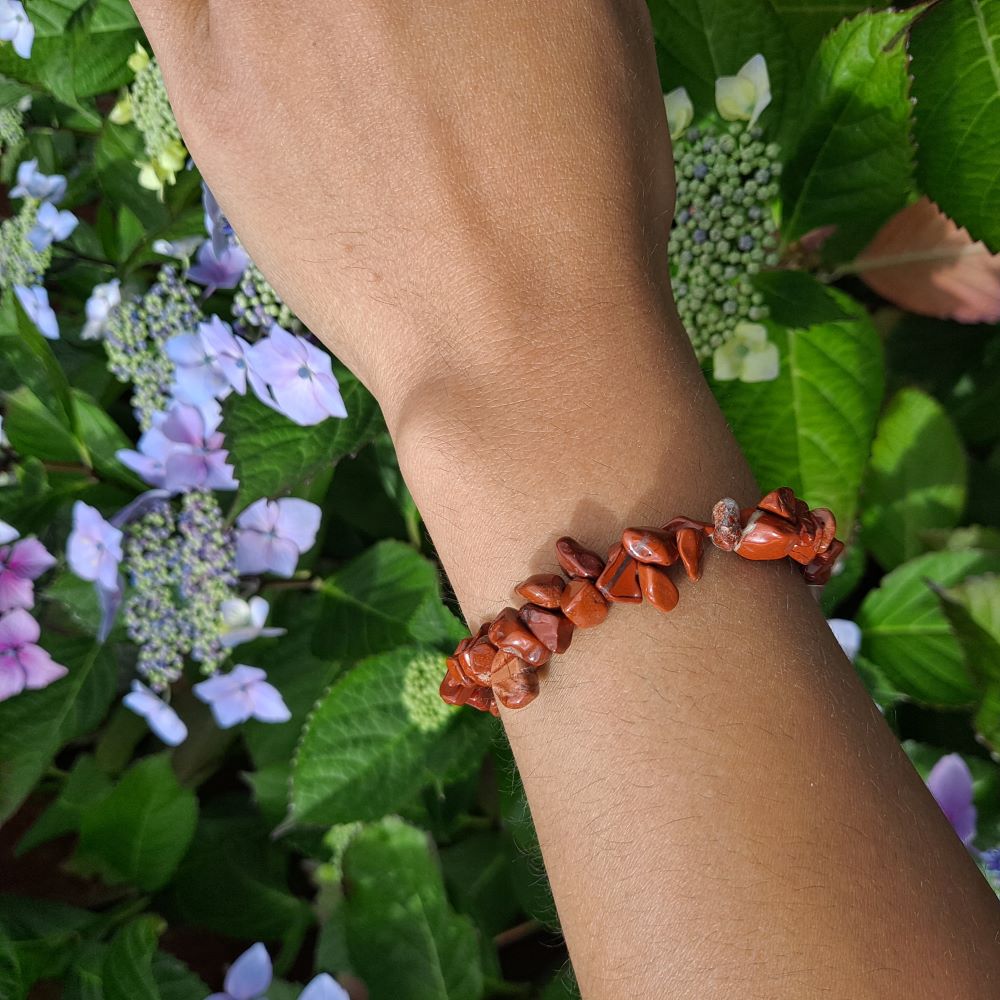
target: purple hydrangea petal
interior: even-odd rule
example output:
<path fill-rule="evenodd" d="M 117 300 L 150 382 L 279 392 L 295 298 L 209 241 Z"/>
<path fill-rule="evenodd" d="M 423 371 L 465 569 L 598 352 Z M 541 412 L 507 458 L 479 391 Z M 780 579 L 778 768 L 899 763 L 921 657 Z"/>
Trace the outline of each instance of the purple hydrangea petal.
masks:
<path fill-rule="evenodd" d="M 34 605 L 34 587 L 31 580 L 8 570 L 0 570 L 0 612 L 5 612 L 14 609 L 31 609 Z"/>
<path fill-rule="evenodd" d="M 233 466 L 227 462 L 228 452 L 224 451 L 216 451 L 205 455 L 206 467 L 205 485 L 210 489 L 217 490 L 236 490 L 240 482 L 235 478 Z"/>
<path fill-rule="evenodd" d="M 25 677 L 25 687 L 33 690 L 43 688 L 66 675 L 68 671 L 66 667 L 55 662 L 47 651 L 38 645 L 26 644 L 18 652 L 18 658 L 23 669 Z"/>
<path fill-rule="evenodd" d="M 0 0 L 0 40 L 10 41 L 17 55 L 24 59 L 28 59 L 31 53 L 35 31 L 33 24 L 28 17 L 20 0 Z"/>
<path fill-rule="evenodd" d="M 249 505 L 237 518 L 237 525 L 241 528 L 262 533 L 269 533 L 275 527 L 280 511 L 276 504 L 266 498 L 262 498 Z"/>
<path fill-rule="evenodd" d="M 19 693 L 25 689 L 26 679 L 24 671 L 14 655 L 3 652 L 0 656 L 0 702 L 1 702 Z"/>
<path fill-rule="evenodd" d="M 123 587 L 121 581 L 116 578 L 115 587 L 109 587 L 99 584 L 96 588 L 101 615 L 97 636 L 98 642 L 104 642 L 109 636 L 123 597 Z"/>
<path fill-rule="evenodd" d="M 198 250 L 197 262 L 188 269 L 187 276 L 190 280 L 207 287 L 209 294 L 217 288 L 233 289 L 239 282 L 249 263 L 249 257 L 240 246 L 227 246 L 218 252 L 211 240 L 206 240 Z"/>
<path fill-rule="evenodd" d="M 124 465 L 136 473 L 149 485 L 155 487 L 164 487 L 164 461 L 132 450 L 119 450 L 116 454 L 116 458 Z"/>
<path fill-rule="evenodd" d="M 940 757 L 928 776 L 927 781 L 928 788 L 962 841 L 968 845 L 976 836 L 977 811 L 973 803 L 973 781 L 971 772 L 961 755 L 954 753 Z"/>
<path fill-rule="evenodd" d="M 266 991 L 272 980 L 272 964 L 266 949 L 262 943 L 256 943 L 239 957 L 230 968 L 225 978 L 224 987 L 227 994 L 234 1000 L 254 1000 Z"/>
<path fill-rule="evenodd" d="M 252 716 L 260 721 L 268 723 L 277 723 L 286 722 L 291 718 L 291 714 L 280 693 L 274 686 L 265 681 L 259 681 L 251 686 L 249 690 L 252 706 Z"/>
<path fill-rule="evenodd" d="M 39 540 L 35 538 L 26 538 L 18 541 L 13 545 L 10 555 L 6 562 L 7 567 L 18 575 L 35 579 L 56 564 L 56 560 Z"/>
<path fill-rule="evenodd" d="M 40 636 L 40 628 L 36 620 L 23 609 L 15 609 L 4 614 L 0 619 L 0 650 L 14 650 L 24 645 L 37 643 Z"/>
<path fill-rule="evenodd" d="M 178 746 L 185 740 L 188 734 L 187 727 L 172 708 L 139 681 L 133 680 L 131 692 L 123 698 L 123 705 L 145 719 L 151 731 L 168 746 Z"/>
<path fill-rule="evenodd" d="M 42 336 L 51 340 L 59 339 L 59 331 L 58 324 L 54 311 L 49 304 L 47 290 L 41 286 L 28 287 L 15 284 L 14 289 L 16 297 L 27 315 L 32 321 Z"/>
<path fill-rule="evenodd" d="M 274 501 L 279 511 L 273 523 L 274 530 L 278 536 L 292 542 L 301 553 L 308 551 L 314 544 L 321 520 L 322 512 L 318 505 L 299 498 L 287 497 Z"/>
<path fill-rule="evenodd" d="M 351 1000 L 346 990 L 342 987 L 328 973 L 321 973 L 310 981 L 299 996 L 299 1000 Z"/>

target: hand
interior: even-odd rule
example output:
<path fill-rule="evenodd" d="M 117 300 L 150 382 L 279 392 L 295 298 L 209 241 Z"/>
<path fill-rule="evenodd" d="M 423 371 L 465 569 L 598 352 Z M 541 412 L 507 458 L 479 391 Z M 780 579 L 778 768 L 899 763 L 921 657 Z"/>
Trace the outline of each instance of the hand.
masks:
<path fill-rule="evenodd" d="M 192 155 L 253 258 L 296 313 L 378 395 L 392 423 L 394 406 L 447 363 L 459 378 L 493 383 L 496 356 L 515 351 L 573 353 L 572 338 L 590 340 L 593 327 L 661 310 L 666 241 L 673 203 L 672 163 L 646 5 L 642 0 L 515 0 L 505 3 L 293 0 L 136 0 L 135 5 L 162 67 L 175 112 Z"/>

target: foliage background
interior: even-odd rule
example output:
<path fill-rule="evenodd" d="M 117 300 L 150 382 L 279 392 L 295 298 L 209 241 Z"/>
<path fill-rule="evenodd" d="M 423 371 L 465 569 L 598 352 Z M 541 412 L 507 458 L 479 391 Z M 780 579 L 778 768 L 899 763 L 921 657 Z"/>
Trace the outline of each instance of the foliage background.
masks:
<path fill-rule="evenodd" d="M 71 670 L 65 680 L 0 703 L 0 808 L 4 890 L 0 898 L 0 997 L 202 1000 L 251 941 L 267 942 L 279 977 L 269 996 L 282 1000 L 320 968 L 365 983 L 372 1000 L 562 997 L 573 991 L 527 808 L 501 732 L 491 718 L 432 704 L 443 655 L 464 632 L 402 480 L 376 405 L 347 372 L 338 369 L 349 418 L 298 428 L 248 397 L 227 402 L 226 435 L 242 486 L 233 513 L 258 497 L 294 493 L 323 505 L 322 541 L 296 587 L 264 586 L 285 638 L 254 650 L 293 712 L 291 723 L 220 731 L 182 685 L 174 699 L 192 737 L 170 753 L 119 702 L 134 654 L 120 632 L 99 643 L 94 596 L 60 564 L 43 589 L 44 645 Z M 923 774 L 944 751 L 964 754 L 976 780 L 980 849 L 1000 842 L 1000 504 L 1000 333 L 995 325 L 916 315 L 894 304 L 938 267 L 933 253 L 879 267 L 903 292 L 873 291 L 864 250 L 897 212 L 927 196 L 990 252 L 1000 251 L 1000 141 L 997 0 L 948 0 L 897 14 L 845 0 L 650 0 L 664 90 L 685 85 L 699 114 L 712 109 L 714 81 L 759 51 L 767 57 L 775 100 L 759 124 L 781 147 L 781 267 L 757 276 L 782 364 L 776 381 L 711 383 L 763 486 L 789 485 L 811 502 L 831 505 L 851 543 L 845 565 L 822 599 L 827 614 L 856 619 L 864 636 L 856 666 Z M 62 552 L 76 498 L 113 512 L 141 488 L 113 454 L 137 437 L 123 387 L 108 374 L 103 349 L 77 337 L 90 289 L 114 276 L 141 293 L 163 262 L 152 242 L 202 233 L 199 177 L 184 171 L 162 201 L 136 184 L 137 132 L 107 119 L 141 34 L 126 0 L 28 0 L 37 35 L 30 61 L 0 45 L 0 108 L 32 96 L 25 139 L 2 156 L 0 182 L 9 187 L 18 163 L 29 157 L 71 179 L 65 206 L 84 220 L 57 252 L 46 281 L 65 333 L 57 343 L 43 341 L 7 292 L 0 305 L 0 372 L 5 432 L 0 517 Z M 831 223 L 838 227 L 819 247 L 802 238 Z"/>

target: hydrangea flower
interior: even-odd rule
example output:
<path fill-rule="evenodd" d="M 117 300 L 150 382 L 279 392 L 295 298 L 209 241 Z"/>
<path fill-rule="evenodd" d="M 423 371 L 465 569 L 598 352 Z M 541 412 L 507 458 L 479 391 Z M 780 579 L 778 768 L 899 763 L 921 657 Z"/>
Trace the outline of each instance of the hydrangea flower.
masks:
<path fill-rule="evenodd" d="M 351 1000 L 346 990 L 342 987 L 328 973 L 321 973 L 310 981 L 299 996 L 299 1000 Z"/>
<path fill-rule="evenodd" d="M 35 32 L 34 26 L 27 15 L 23 5 L 19 0 L 0 0 L 0 40 L 11 42 L 15 51 L 21 58 L 26 59 L 30 58 Z"/>
<path fill-rule="evenodd" d="M 41 631 L 36 620 L 23 609 L 15 609 L 0 617 L 0 702 L 27 689 L 42 689 L 67 674 L 67 668 L 53 661 L 49 653 L 37 644 Z"/>
<path fill-rule="evenodd" d="M 164 349 L 166 342 L 177 334 L 190 333 L 203 318 L 189 285 L 179 278 L 173 267 L 165 266 L 160 271 L 154 284 L 141 299 L 124 303 L 110 314 L 104 344 L 109 360 L 109 368 L 119 381 L 133 383 L 132 404 L 141 428 L 149 431 L 155 415 L 169 407 L 174 376 L 174 366 Z"/>
<path fill-rule="evenodd" d="M 287 632 L 284 628 L 272 627 L 265 627 L 269 606 L 268 602 L 260 596 L 252 596 L 249 601 L 238 598 L 230 598 L 223 601 L 221 607 L 223 626 L 221 642 L 224 647 L 232 648 L 260 637 L 269 638 L 281 636 Z"/>
<path fill-rule="evenodd" d="M 67 183 L 64 175 L 46 175 L 39 170 L 37 158 L 20 162 L 17 170 L 16 184 L 9 193 L 10 198 L 33 198 L 42 202 L 50 202 L 55 205 L 59 203 L 65 195 Z"/>
<path fill-rule="evenodd" d="M 973 801 L 973 778 L 968 766 L 960 754 L 952 753 L 940 758 L 929 773 L 926 783 L 929 790 L 964 844 L 968 847 L 976 835 L 977 811 Z"/>
<path fill-rule="evenodd" d="M 165 744 L 172 747 L 180 745 L 188 735 L 187 727 L 172 708 L 147 687 L 137 680 L 133 680 L 131 690 L 123 699 L 123 704 L 131 711 L 145 719 L 151 731 Z"/>
<path fill-rule="evenodd" d="M 271 327 L 269 336 L 254 344 L 249 353 L 248 360 L 256 376 L 269 387 L 269 396 L 261 395 L 262 400 L 272 406 L 298 424 L 306 426 L 315 424 L 331 416 L 344 418 L 347 414 L 332 367 L 330 356 L 312 345 L 303 337 L 294 335 L 276 325 Z"/>
<path fill-rule="evenodd" d="M 862 638 L 861 630 L 855 622 L 847 619 L 832 618 L 828 620 L 828 624 L 833 632 L 848 659 L 853 663 L 860 649 Z"/>
<path fill-rule="evenodd" d="M 205 214 L 205 227 L 211 241 L 216 257 L 221 257 L 223 253 L 231 244 L 235 234 L 230 224 L 221 209 L 214 195 L 203 181 L 203 203 Z"/>
<path fill-rule="evenodd" d="M 175 365 L 174 397 L 182 402 L 197 406 L 203 405 L 215 399 L 224 399 L 233 389 L 242 396 L 246 391 L 248 369 L 246 354 L 250 346 L 244 339 L 233 334 L 231 328 L 217 316 L 212 316 L 210 320 L 199 324 L 196 333 L 178 335 L 168 341 L 164 349 Z"/>
<path fill-rule="evenodd" d="M 779 354 L 777 346 L 769 341 L 766 328 L 760 324 L 743 322 L 736 324 L 730 339 L 714 351 L 714 379 L 721 381 L 738 379 L 746 383 L 775 380 L 779 373 Z"/>
<path fill-rule="evenodd" d="M 203 241 L 198 251 L 196 263 L 188 269 L 187 278 L 206 287 L 206 295 L 210 294 L 219 288 L 232 289 L 239 283 L 249 263 L 249 257 L 244 249 L 237 245 L 225 246 L 221 252 L 217 252 L 211 239 Z"/>
<path fill-rule="evenodd" d="M 224 437 L 217 429 L 222 417 L 218 406 L 201 408 L 176 402 L 168 412 L 154 415 L 152 428 L 143 434 L 138 443 L 138 450 L 121 450 L 116 454 L 120 461 L 139 475 L 152 486 L 176 493 L 194 489 L 233 490 L 239 487 L 231 465 L 227 463 L 228 452 L 222 448 Z"/>
<path fill-rule="evenodd" d="M 206 1000 L 258 1000 L 270 986 L 273 973 L 271 960 L 264 945 L 258 942 L 240 956 L 229 969 L 224 981 L 224 992 L 211 994 Z"/>
<path fill-rule="evenodd" d="M 73 213 L 67 210 L 59 210 L 52 202 L 46 201 L 39 206 L 36 217 L 35 223 L 27 235 L 28 242 L 36 252 L 40 253 L 49 247 L 53 243 L 67 238 L 75 229 L 79 221 Z"/>
<path fill-rule="evenodd" d="M 177 525 L 180 542 L 178 552 L 178 596 L 183 603 L 183 617 L 191 658 L 201 664 L 204 673 L 213 673 L 228 655 L 222 641 L 222 606 L 229 597 L 237 581 L 232 539 L 219 506 L 211 492 L 196 491 L 185 495 Z"/>
<path fill-rule="evenodd" d="M 14 291 L 17 298 L 25 312 L 35 325 L 41 335 L 47 339 L 55 340 L 60 338 L 58 322 L 54 311 L 49 304 L 47 290 L 42 286 L 27 287 L 20 285 L 14 285 Z"/>
<path fill-rule="evenodd" d="M 233 300 L 232 312 L 235 320 L 249 337 L 251 332 L 265 331 L 275 324 L 291 332 L 296 332 L 302 330 L 302 325 L 268 282 L 261 271 L 251 261 L 245 272 Z"/>
<path fill-rule="evenodd" d="M 105 520 L 98 510 L 79 500 L 73 506 L 73 527 L 67 542 L 67 560 L 73 573 L 81 579 L 93 582 L 108 590 L 117 590 L 119 566 L 123 557 L 123 532 Z"/>
<path fill-rule="evenodd" d="M 735 76 L 727 76 L 717 79 L 715 91 L 717 109 L 723 118 L 730 121 L 747 121 L 751 129 L 755 125 L 760 115 L 771 102 L 771 93 L 768 72 L 764 56 L 758 53 L 752 57 L 743 65 Z"/>
<path fill-rule="evenodd" d="M 239 664 L 226 674 L 218 674 L 194 686 L 193 691 L 198 698 L 209 706 L 219 727 L 225 729 L 247 721 L 252 718 L 267 723 L 279 723 L 287 721 L 292 717 L 280 694 L 266 679 L 266 672 L 260 668 Z"/>
<path fill-rule="evenodd" d="M 114 279 L 109 282 L 95 285 L 85 305 L 86 321 L 81 332 L 81 340 L 96 340 L 101 338 L 107 328 L 110 314 L 121 302 L 120 279 Z"/>
<path fill-rule="evenodd" d="M 698 127 L 689 127 L 673 141 L 677 189 L 676 208 L 669 243 L 671 281 L 679 315 L 701 362 L 710 358 L 714 350 L 727 342 L 737 322 L 760 322 L 769 313 L 762 293 L 756 288 L 752 277 L 762 269 L 778 263 L 778 240 L 775 206 L 781 169 L 780 150 L 775 144 L 765 144 L 758 130 L 739 122 L 727 124 L 716 115 L 708 115 Z"/>
<path fill-rule="evenodd" d="M 12 545 L 0 548 L 0 612 L 16 609 L 30 609 L 34 604 L 34 581 L 57 562 L 41 542 L 34 538 L 26 538 L 14 542 Z"/>
<path fill-rule="evenodd" d="M 190 258 L 197 250 L 204 240 L 199 236 L 181 238 L 173 241 L 162 239 L 156 239 L 152 244 L 152 248 L 155 253 L 178 259 L 186 265 L 190 262 Z"/>
<path fill-rule="evenodd" d="M 681 136 L 692 122 L 694 113 L 693 103 L 685 87 L 678 87 L 664 95 L 664 102 L 671 138 L 676 139 Z"/>
<path fill-rule="evenodd" d="M 262 497 L 244 510 L 237 519 L 236 544 L 236 563 L 240 574 L 256 574 L 269 572 L 288 578 L 294 573 L 299 557 L 313 546 L 321 519 L 321 510 L 316 504 L 297 498 L 282 498 L 272 501 Z"/>
<path fill-rule="evenodd" d="M 178 172 L 184 168 L 188 155 L 168 99 L 160 67 L 137 42 L 136 49 L 128 60 L 128 66 L 136 74 L 126 98 L 117 104 L 112 113 L 113 120 L 120 125 L 133 121 L 143 136 L 145 159 L 137 162 L 140 186 L 155 191 L 162 200 L 165 187 L 174 183 Z"/>

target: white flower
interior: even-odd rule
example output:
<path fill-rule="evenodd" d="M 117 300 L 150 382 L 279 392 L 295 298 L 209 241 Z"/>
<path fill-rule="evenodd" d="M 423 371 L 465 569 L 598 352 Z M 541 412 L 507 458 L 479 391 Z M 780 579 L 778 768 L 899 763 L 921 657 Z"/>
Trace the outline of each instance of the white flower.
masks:
<path fill-rule="evenodd" d="M 102 338 L 105 332 L 111 310 L 121 303 L 120 282 L 117 278 L 109 282 L 96 285 L 86 303 L 85 307 L 87 320 L 81 332 L 81 340 L 94 340 Z"/>
<path fill-rule="evenodd" d="M 685 87 L 679 87 L 664 95 L 664 102 L 671 138 L 676 139 L 680 137 L 691 123 L 693 119 L 694 110 L 692 102 Z"/>
<path fill-rule="evenodd" d="M 741 322 L 736 325 L 730 338 L 713 353 L 715 380 L 722 381 L 738 379 L 746 383 L 769 381 L 777 378 L 779 371 L 779 354 L 777 346 L 768 340 L 766 327 L 755 323 Z"/>
<path fill-rule="evenodd" d="M 860 649 L 862 638 L 861 630 L 855 622 L 845 619 L 832 618 L 828 620 L 828 624 L 833 632 L 848 659 L 853 663 Z"/>
<path fill-rule="evenodd" d="M 717 79 L 715 95 L 717 108 L 723 118 L 730 121 L 746 120 L 752 128 L 761 114 L 771 102 L 771 93 L 766 61 L 759 52 L 746 62 L 735 76 L 727 76 Z"/>
<path fill-rule="evenodd" d="M 268 602 L 260 596 L 253 596 L 249 602 L 238 598 L 228 599 L 222 602 L 221 608 L 224 630 L 221 636 L 221 642 L 224 647 L 231 648 L 259 637 L 269 638 L 284 635 L 286 630 L 282 628 L 264 627 L 269 608 Z"/>

